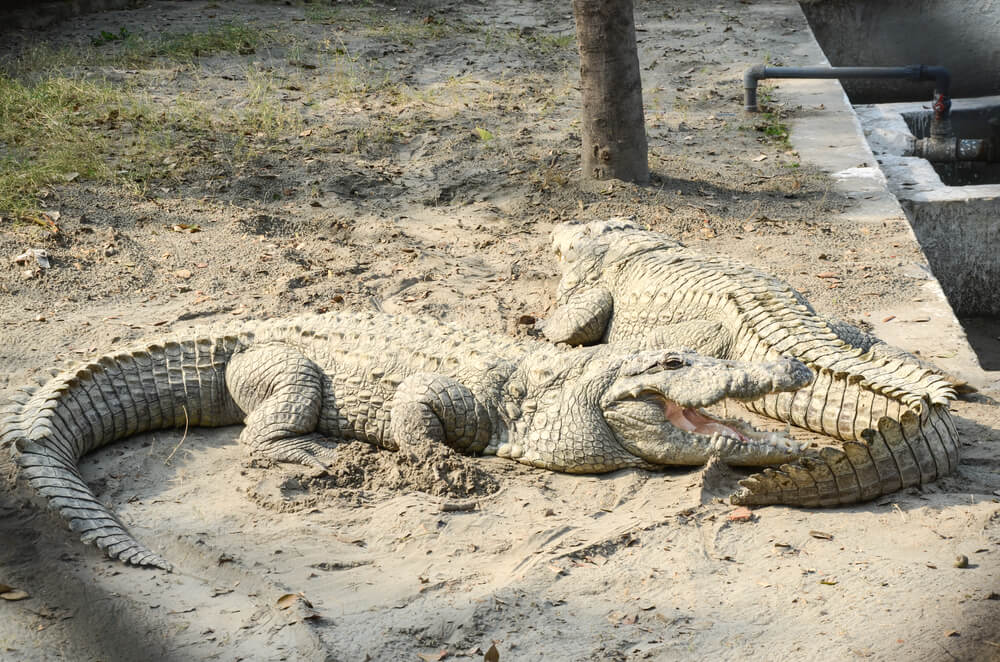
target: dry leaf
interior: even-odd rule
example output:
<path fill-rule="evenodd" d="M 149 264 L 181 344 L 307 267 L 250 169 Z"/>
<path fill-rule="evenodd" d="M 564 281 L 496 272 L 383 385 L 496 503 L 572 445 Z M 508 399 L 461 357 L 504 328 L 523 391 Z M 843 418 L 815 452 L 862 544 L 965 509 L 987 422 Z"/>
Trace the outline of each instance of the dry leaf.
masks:
<path fill-rule="evenodd" d="M 200 226 L 193 224 L 179 223 L 171 226 L 171 230 L 175 232 L 191 233 L 200 232 L 201 230 Z"/>
<path fill-rule="evenodd" d="M 499 662 L 500 658 L 499 653 L 495 645 L 493 643 L 484 656 L 484 662 Z"/>
<path fill-rule="evenodd" d="M 288 609 L 299 601 L 301 601 L 303 605 L 312 609 L 312 605 L 301 592 L 294 594 L 285 594 L 279 597 L 275 604 L 281 609 Z"/>
<path fill-rule="evenodd" d="M 817 278 L 827 279 L 832 278 L 840 278 L 835 272 L 831 272 L 823 272 L 816 274 Z"/>
<path fill-rule="evenodd" d="M 28 593 L 22 590 L 18 589 L 15 589 L 1 593 L 0 594 L 0 598 L 7 601 L 17 601 L 29 598 L 30 597 Z"/>
<path fill-rule="evenodd" d="M 43 268 L 50 268 L 49 256 L 45 249 L 41 249 L 31 248 L 13 258 L 13 262 L 20 265 L 24 265 L 33 261 Z"/>
<path fill-rule="evenodd" d="M 306 137 L 312 134 L 312 129 L 305 129 L 299 133 L 299 137 Z"/>
<path fill-rule="evenodd" d="M 757 162 L 764 161 L 767 157 L 767 155 L 762 153 L 758 156 L 753 158 L 752 161 Z"/>
<path fill-rule="evenodd" d="M 728 515 L 728 520 L 736 522 L 744 522 L 752 520 L 753 516 L 752 512 L 749 508 L 743 507 L 738 507 Z"/>
<path fill-rule="evenodd" d="M 955 637 L 960 636 L 959 632 L 955 630 L 949 630 L 945 632 L 945 636 L 948 637 Z"/>
<path fill-rule="evenodd" d="M 436 653 L 418 653 L 417 656 L 422 660 L 426 662 L 437 662 L 444 659 L 448 656 L 448 651 L 444 649 Z"/>
<path fill-rule="evenodd" d="M 833 536 L 827 533 L 815 530 L 810 530 L 809 535 L 815 538 L 820 539 L 829 540 L 833 540 Z"/>
<path fill-rule="evenodd" d="M 6 593 L 15 590 L 14 587 L 12 587 L 8 585 L 0 583 L 0 593 Z"/>

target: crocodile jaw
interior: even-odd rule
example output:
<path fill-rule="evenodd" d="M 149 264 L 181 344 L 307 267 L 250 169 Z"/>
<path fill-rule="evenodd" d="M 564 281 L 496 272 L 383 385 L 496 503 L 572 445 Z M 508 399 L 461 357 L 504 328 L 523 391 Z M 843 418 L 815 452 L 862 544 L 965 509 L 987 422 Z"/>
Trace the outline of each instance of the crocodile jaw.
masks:
<path fill-rule="evenodd" d="M 744 400 L 757 398 L 769 393 L 794 390 L 809 384 L 813 374 L 799 360 L 787 359 L 766 363 L 747 363 L 709 358 L 682 351 L 656 350 L 633 354 L 622 362 L 615 380 L 604 393 L 601 404 L 604 417 L 624 450 L 649 463 L 659 465 L 694 465 L 703 463 L 716 454 L 729 464 L 746 465 L 777 464 L 795 459 L 805 447 L 782 434 L 761 432 L 744 422 L 717 418 L 699 408 L 731 398 Z"/>
<path fill-rule="evenodd" d="M 682 406 L 656 393 L 644 392 L 637 397 L 618 400 L 605 407 L 604 416 L 619 442 L 626 451 L 654 465 L 696 465 L 705 463 L 711 456 L 719 456 L 726 464 L 754 466 L 785 463 L 799 457 L 808 444 L 796 442 L 783 433 L 761 431 L 742 421 L 714 417 L 700 408 Z"/>

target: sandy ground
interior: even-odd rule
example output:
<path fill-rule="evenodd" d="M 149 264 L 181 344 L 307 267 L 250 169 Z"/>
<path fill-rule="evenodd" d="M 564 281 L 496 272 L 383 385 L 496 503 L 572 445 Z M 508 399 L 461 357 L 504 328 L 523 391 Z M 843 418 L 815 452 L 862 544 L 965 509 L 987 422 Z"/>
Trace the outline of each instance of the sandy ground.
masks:
<path fill-rule="evenodd" d="M 277 3 L 157 2 L 136 10 L 92 15 L 41 33 L 15 33 L 6 47 L 9 55 L 43 40 L 65 44 L 126 25 L 132 33 L 185 32 L 236 20 L 281 37 L 249 54 L 222 54 L 82 73 L 128 80 L 167 107 L 185 96 L 226 108 L 239 103 L 248 67 L 270 72 L 275 102 L 296 121 L 276 134 L 178 139 L 175 156 L 144 192 L 82 179 L 52 189 L 44 203 L 59 213 L 59 234 L 3 221 L 0 248 L 4 262 L 31 247 L 49 250 L 49 269 L 0 268 L 0 388 L 6 393 L 62 360 L 108 350 L 128 341 L 215 320 L 257 318 L 307 311 L 372 309 L 432 316 L 499 332 L 526 334 L 551 307 L 558 271 L 546 242 L 553 223 L 629 214 L 706 251 L 733 255 L 786 277 L 823 311 L 861 324 L 920 295 L 906 267 L 924 262 L 903 226 L 854 224 L 839 217 L 851 203 L 741 111 L 741 71 L 805 38 L 801 14 L 792 2 L 640 2 L 637 17 L 654 181 L 648 186 L 580 183 L 577 67 L 568 2 L 442 2 L 335 4 L 328 13 Z M 348 447 L 331 478 L 295 466 L 248 464 L 236 442 L 239 429 L 162 431 L 117 444 L 83 460 L 83 475 L 137 536 L 177 565 L 175 573 L 124 568 L 83 545 L 0 463 L 0 583 L 28 592 L 29 599 L 0 603 L 0 658 L 15 660 L 480 660 L 494 644 L 501 660 L 772 659 L 999 660 L 1000 433 L 993 389 L 954 406 L 964 449 L 959 472 L 933 485 L 855 507 L 826 510 L 759 509 L 750 521 L 731 521 L 725 500 L 738 475 L 697 469 L 578 477 L 533 470 L 501 459 L 405 458 Z M 346 92 L 330 83 L 343 74 L 343 52 L 378 86 Z M 128 124 L 109 122 L 93 128 L 121 139 L 110 159 L 127 158 Z M 953 567 L 958 553 L 969 558 L 968 568 Z M 199 226 L 198 233 L 173 231 L 182 224 Z M 250 158 L 226 159 L 239 146 Z"/>

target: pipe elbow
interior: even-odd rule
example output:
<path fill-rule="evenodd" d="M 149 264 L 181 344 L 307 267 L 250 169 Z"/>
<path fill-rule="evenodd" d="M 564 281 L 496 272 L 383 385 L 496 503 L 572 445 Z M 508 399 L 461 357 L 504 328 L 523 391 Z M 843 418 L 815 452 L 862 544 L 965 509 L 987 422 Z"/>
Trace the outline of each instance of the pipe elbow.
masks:
<path fill-rule="evenodd" d="M 744 87 L 749 88 L 756 87 L 758 81 L 766 77 L 766 67 L 763 65 L 755 65 L 744 71 Z"/>
<path fill-rule="evenodd" d="M 940 66 L 920 66 L 920 80 L 933 80 L 935 83 L 935 91 L 945 96 L 949 96 L 950 81 L 951 77 L 947 68 Z"/>
<path fill-rule="evenodd" d="M 767 77 L 767 68 L 762 65 L 754 65 L 745 71 L 744 76 L 744 111 L 754 113 L 759 111 L 757 99 L 757 91 L 758 81 Z"/>

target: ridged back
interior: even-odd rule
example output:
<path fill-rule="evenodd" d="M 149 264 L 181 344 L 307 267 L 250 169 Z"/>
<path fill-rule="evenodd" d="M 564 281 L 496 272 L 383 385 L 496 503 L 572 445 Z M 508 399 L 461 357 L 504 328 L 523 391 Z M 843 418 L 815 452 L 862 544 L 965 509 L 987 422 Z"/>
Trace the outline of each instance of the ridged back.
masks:
<path fill-rule="evenodd" d="M 727 358 L 751 361 L 772 360 L 781 356 L 796 356 L 829 381 L 856 382 L 861 389 L 877 393 L 911 408 L 921 408 L 921 403 L 945 405 L 956 396 L 947 379 L 915 361 L 910 362 L 903 358 L 886 358 L 850 345 L 839 336 L 825 319 L 817 314 L 799 293 L 781 280 L 733 260 L 702 255 L 664 237 L 660 250 L 650 250 L 647 243 L 638 255 L 622 250 L 617 268 L 605 263 L 605 275 L 613 284 L 616 295 L 614 317 L 607 336 L 608 342 L 626 342 L 640 339 L 657 325 L 694 319 L 714 319 L 726 325 L 736 340 Z M 624 233 L 614 241 L 628 242 L 628 233 Z M 790 398 L 793 394 L 782 394 L 778 397 Z"/>

